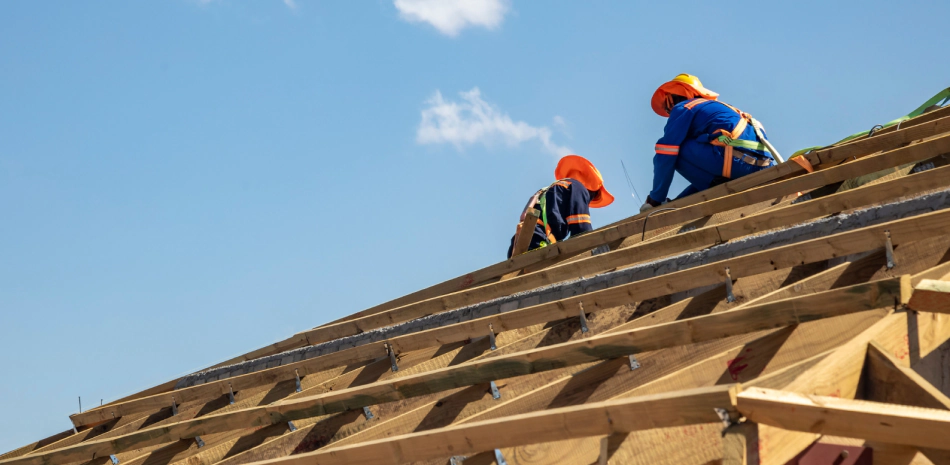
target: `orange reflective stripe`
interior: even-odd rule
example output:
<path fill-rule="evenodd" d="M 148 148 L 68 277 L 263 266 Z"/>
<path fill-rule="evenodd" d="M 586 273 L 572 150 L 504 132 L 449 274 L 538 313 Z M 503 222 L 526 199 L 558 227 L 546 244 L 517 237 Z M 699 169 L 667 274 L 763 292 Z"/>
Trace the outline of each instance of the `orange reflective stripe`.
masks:
<path fill-rule="evenodd" d="M 568 216 L 567 220 L 568 224 L 591 223 L 589 214 L 580 214 L 576 215 Z"/>
<path fill-rule="evenodd" d="M 733 146 L 726 146 L 724 152 L 724 161 L 722 171 L 722 175 L 724 178 L 731 179 L 731 172 L 733 157 Z"/>
<path fill-rule="evenodd" d="M 555 184 L 565 188 L 569 188 L 571 186 L 571 182 L 570 181 L 562 180 L 561 181 L 557 181 Z"/>
<path fill-rule="evenodd" d="M 709 101 L 709 100 L 701 98 L 697 98 L 689 102 L 684 105 L 684 108 L 689 109 L 691 109 L 696 106 L 702 103 Z"/>
<path fill-rule="evenodd" d="M 666 155 L 678 155 L 680 146 L 670 145 L 656 144 L 655 149 L 656 153 Z"/>

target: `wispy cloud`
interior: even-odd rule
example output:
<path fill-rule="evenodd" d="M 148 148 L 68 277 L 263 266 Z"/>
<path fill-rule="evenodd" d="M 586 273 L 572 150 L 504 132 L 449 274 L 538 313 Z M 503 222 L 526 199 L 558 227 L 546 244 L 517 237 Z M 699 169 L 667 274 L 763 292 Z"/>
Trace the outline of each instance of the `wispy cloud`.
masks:
<path fill-rule="evenodd" d="M 462 29 L 471 26 L 478 26 L 493 29 L 499 26 L 510 8 L 510 0 L 394 0 L 394 5 L 398 10 L 401 18 L 410 22 L 425 22 L 430 24 L 443 34 L 450 36 L 457 36 Z"/>
<path fill-rule="evenodd" d="M 292 10 L 296 10 L 297 9 L 297 5 L 295 0 L 283 0 L 283 2 L 286 6 Z"/>
<path fill-rule="evenodd" d="M 425 102 L 426 106 L 422 111 L 416 139 L 419 144 L 452 144 L 459 150 L 471 145 L 478 144 L 489 146 L 500 142 L 510 146 L 516 146 L 524 142 L 537 140 L 545 151 L 555 155 L 563 155 L 571 153 L 570 149 L 552 142 L 552 130 L 545 126 L 533 126 L 523 121 L 514 121 L 508 114 L 481 98 L 480 89 L 476 87 L 469 91 L 460 93 L 461 101 L 449 101 L 438 91 Z"/>

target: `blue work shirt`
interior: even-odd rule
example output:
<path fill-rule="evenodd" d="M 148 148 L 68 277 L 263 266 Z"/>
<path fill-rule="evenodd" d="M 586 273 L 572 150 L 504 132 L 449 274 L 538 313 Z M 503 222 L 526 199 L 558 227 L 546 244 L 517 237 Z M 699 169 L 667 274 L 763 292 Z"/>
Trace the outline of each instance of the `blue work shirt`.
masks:
<path fill-rule="evenodd" d="M 583 184 L 576 180 L 568 178 L 557 181 L 545 193 L 548 226 L 554 241 L 549 238 L 541 217 L 537 220 L 529 247 L 529 251 L 538 248 L 543 240 L 549 245 L 555 241 L 560 241 L 572 236 L 592 230 L 589 211 L 589 206 L 591 199 L 590 193 Z M 511 257 L 515 237 L 513 236 L 506 256 Z M 540 211 L 540 199 L 533 207 Z"/>
<path fill-rule="evenodd" d="M 690 186 L 678 198 L 710 187 L 726 180 L 722 175 L 724 148 L 708 143 L 719 136 L 712 133 L 720 129 L 730 133 L 740 121 L 741 115 L 728 106 L 717 101 L 701 99 L 691 99 L 676 104 L 671 110 L 663 135 L 655 146 L 653 188 L 649 195 L 654 201 L 662 202 L 666 199 L 675 172 L 679 172 L 690 182 Z M 740 161 L 733 161 L 731 175 L 732 179 L 763 169 Z M 767 152 L 741 148 L 733 148 L 739 156 L 743 153 L 757 157 L 772 160 L 771 155 Z M 750 123 L 738 139 L 757 141 L 755 130 Z"/>

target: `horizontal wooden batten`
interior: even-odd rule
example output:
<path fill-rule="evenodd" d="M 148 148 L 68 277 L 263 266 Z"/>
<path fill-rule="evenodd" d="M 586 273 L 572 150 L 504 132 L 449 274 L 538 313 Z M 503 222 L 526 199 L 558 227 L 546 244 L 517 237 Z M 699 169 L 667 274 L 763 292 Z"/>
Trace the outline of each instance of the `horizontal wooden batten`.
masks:
<path fill-rule="evenodd" d="M 715 408 L 732 411 L 739 385 L 726 385 L 654 395 L 607 401 L 578 406 L 553 409 L 404 435 L 321 451 L 290 456 L 255 463 L 259 465 L 338 465 L 350 464 L 373 465 L 397 465 L 410 462 L 429 460 L 499 448 L 615 433 L 625 433 L 647 429 L 707 423 L 719 421 Z"/>

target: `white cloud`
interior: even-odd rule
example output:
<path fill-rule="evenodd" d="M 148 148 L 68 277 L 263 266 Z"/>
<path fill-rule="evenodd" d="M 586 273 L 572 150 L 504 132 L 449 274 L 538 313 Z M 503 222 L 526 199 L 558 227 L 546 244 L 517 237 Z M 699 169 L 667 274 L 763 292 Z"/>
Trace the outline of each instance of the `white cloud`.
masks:
<path fill-rule="evenodd" d="M 479 26 L 491 29 L 498 27 L 509 9 L 510 0 L 394 0 L 394 5 L 398 9 L 401 18 L 410 22 L 427 22 L 433 26 L 442 33 L 449 36 L 457 36 L 462 29 L 471 26 Z"/>
<path fill-rule="evenodd" d="M 417 131 L 416 141 L 420 144 L 437 144 L 450 143 L 461 151 L 464 147 L 480 143 L 487 146 L 500 142 L 512 147 L 528 141 L 537 140 L 546 152 L 556 155 L 563 155 L 571 153 L 571 149 L 552 143 L 552 130 L 544 126 L 535 127 L 523 121 L 513 121 L 510 116 L 481 98 L 480 89 L 476 87 L 469 91 L 460 93 L 461 101 L 455 102 L 446 100 L 438 90 L 426 103 L 427 107 L 421 111 L 421 121 Z"/>

